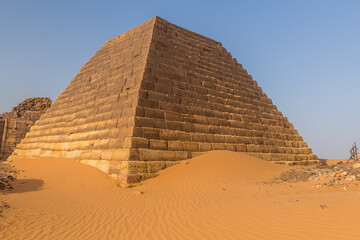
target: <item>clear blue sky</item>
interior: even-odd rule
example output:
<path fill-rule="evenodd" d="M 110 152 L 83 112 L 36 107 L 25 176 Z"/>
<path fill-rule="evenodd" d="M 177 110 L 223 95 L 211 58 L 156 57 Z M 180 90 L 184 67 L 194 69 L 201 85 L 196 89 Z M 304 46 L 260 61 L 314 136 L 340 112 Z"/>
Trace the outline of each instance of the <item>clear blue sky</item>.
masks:
<path fill-rule="evenodd" d="M 0 112 L 9 111 L 26 97 L 47 96 L 54 100 L 91 56 L 103 45 L 105 41 L 126 31 L 157 15 L 175 24 L 222 42 L 224 47 L 243 65 L 283 113 L 294 125 L 316 154 L 321 158 L 347 158 L 349 150 L 354 141 L 360 142 L 360 96 L 360 1 L 305 0 L 299 1 L 256 0 L 240 1 L 139 1 L 92 1 L 0 0 Z"/>

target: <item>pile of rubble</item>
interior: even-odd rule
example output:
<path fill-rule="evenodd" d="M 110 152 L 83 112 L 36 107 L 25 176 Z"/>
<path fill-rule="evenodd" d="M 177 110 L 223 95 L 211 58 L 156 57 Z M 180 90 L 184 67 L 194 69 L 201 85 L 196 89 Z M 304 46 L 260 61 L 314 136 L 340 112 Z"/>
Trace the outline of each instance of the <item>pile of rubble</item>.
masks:
<path fill-rule="evenodd" d="M 52 102 L 50 98 L 46 97 L 35 97 L 33 98 L 28 98 L 23 101 L 20 103 L 15 107 L 13 107 L 11 112 L 0 114 L 0 119 L 3 118 L 20 118 L 24 116 L 26 112 L 30 111 L 32 112 L 36 112 L 41 114 L 45 112 L 47 108 L 51 106 Z"/>
<path fill-rule="evenodd" d="M 12 182 L 16 179 L 19 172 L 18 170 L 14 169 L 14 167 L 8 163 L 1 163 L 0 161 L 0 194 L 5 194 L 4 192 L 2 193 L 2 191 L 9 191 L 13 190 Z M 4 201 L 0 201 L 0 218 L 4 218 L 5 216 L 5 212 L 11 207 L 8 203 Z M 5 224 L 5 222 L 4 221 L 0 221 L 0 231 L 4 228 Z"/>
<path fill-rule="evenodd" d="M 338 162 L 338 164 L 334 165 L 323 166 L 319 166 L 307 168 L 298 168 L 292 169 L 283 173 L 277 178 L 273 179 L 272 182 L 289 182 L 310 181 L 314 181 L 319 182 L 313 187 L 332 186 L 336 186 L 334 185 L 345 187 L 351 184 L 355 184 L 360 183 L 360 162 L 350 162 L 346 163 L 342 162 Z"/>
<path fill-rule="evenodd" d="M 18 171 L 12 167 L 9 163 L 5 162 L 1 162 L 3 163 L 0 163 L 0 191 L 3 190 L 12 190 L 13 188 L 11 184 L 16 178 L 18 173 Z"/>

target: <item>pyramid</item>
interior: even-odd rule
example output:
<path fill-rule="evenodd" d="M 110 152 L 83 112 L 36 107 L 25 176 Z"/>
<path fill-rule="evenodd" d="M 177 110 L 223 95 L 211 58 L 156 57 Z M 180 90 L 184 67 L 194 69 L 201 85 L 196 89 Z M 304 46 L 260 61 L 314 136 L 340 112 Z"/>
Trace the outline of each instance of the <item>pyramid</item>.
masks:
<path fill-rule="evenodd" d="M 158 17 L 154 18 L 106 42 L 84 66 L 51 106 L 32 127 L 30 131 L 18 146 L 11 157 L 48 157 L 71 158 L 96 167 L 107 173 L 114 178 L 120 178 L 124 184 L 131 184 L 157 175 L 159 170 L 173 165 L 182 160 L 197 156 L 211 150 L 225 150 L 243 152 L 270 161 L 293 164 L 316 163 L 317 158 L 290 122 L 282 114 L 237 60 L 218 42 L 170 23 Z"/>
<path fill-rule="evenodd" d="M 50 98 L 44 97 L 35 97 L 33 98 L 28 98 L 20 103 L 15 107 L 13 107 L 11 112 L 7 112 L 0 114 L 0 162 L 6 160 L 12 153 L 15 149 L 17 144 L 19 144 L 31 127 L 50 106 L 52 102 Z"/>

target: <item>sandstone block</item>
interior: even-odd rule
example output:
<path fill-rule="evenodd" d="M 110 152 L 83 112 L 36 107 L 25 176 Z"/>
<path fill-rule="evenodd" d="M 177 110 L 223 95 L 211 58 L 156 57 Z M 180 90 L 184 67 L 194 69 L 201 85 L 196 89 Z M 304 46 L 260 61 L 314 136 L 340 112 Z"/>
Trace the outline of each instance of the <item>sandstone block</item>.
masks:
<path fill-rule="evenodd" d="M 147 108 L 145 108 L 145 117 L 150 118 L 164 119 L 165 118 L 164 115 L 164 111 L 162 110 Z"/>
<path fill-rule="evenodd" d="M 74 151 L 67 151 L 65 155 L 65 158 L 80 159 L 82 151 L 80 150 L 76 150 Z"/>
<path fill-rule="evenodd" d="M 123 144 L 124 148 L 137 148 L 135 149 L 144 148 L 149 148 L 150 145 L 149 144 L 150 140 L 145 138 L 133 137 L 125 138 L 125 139 Z"/>
<path fill-rule="evenodd" d="M 175 161 L 177 160 L 176 155 L 174 151 L 158 151 L 159 159 L 159 160 L 164 161 Z"/>
<path fill-rule="evenodd" d="M 183 142 L 185 152 L 186 151 L 199 151 L 199 144 L 195 142 Z"/>
<path fill-rule="evenodd" d="M 156 173 L 161 170 L 165 168 L 166 168 L 166 163 L 163 161 L 152 161 L 147 163 L 148 165 L 148 172 L 151 173 Z"/>
<path fill-rule="evenodd" d="M 147 149 L 139 149 L 140 162 L 141 161 L 154 161 L 158 160 L 159 156 L 158 158 L 158 152 L 157 150 Z"/>
<path fill-rule="evenodd" d="M 206 141 L 206 137 L 205 134 L 199 133 L 192 133 L 190 134 L 191 140 L 191 141 L 196 142 L 204 142 Z"/>
<path fill-rule="evenodd" d="M 60 151 L 52 151 L 51 153 L 51 157 L 58 158 L 65 158 L 65 156 L 67 152 L 68 151 L 62 151 L 58 150 Z M 33 154 L 31 154 L 33 158 L 34 157 L 41 155 L 41 151 L 40 149 L 39 153 Z"/>
<path fill-rule="evenodd" d="M 212 147 L 213 146 L 209 143 L 203 143 L 202 142 L 198 143 L 199 145 L 199 151 L 209 151 L 213 150 Z"/>
<path fill-rule="evenodd" d="M 191 157 L 191 153 L 186 151 L 177 151 L 175 152 L 177 160 L 180 161 L 178 160 L 183 160 L 187 159 Z"/>
<path fill-rule="evenodd" d="M 130 150 L 128 149 L 116 149 L 113 151 L 112 160 L 119 161 L 125 161 L 129 159 L 130 154 Z M 100 150 L 94 150 L 91 152 L 95 151 L 96 152 Z M 99 154 L 99 158 L 100 160 L 101 153 Z M 92 156 L 91 154 L 91 158 L 93 158 Z"/>
<path fill-rule="evenodd" d="M 103 160 L 109 160 L 109 161 L 113 159 L 113 150 L 104 150 L 101 152 L 100 159 Z"/>
<path fill-rule="evenodd" d="M 186 122 L 185 121 L 182 125 L 182 129 L 181 130 L 185 132 L 195 132 L 195 129 L 194 124 Z"/>
<path fill-rule="evenodd" d="M 191 141 L 191 137 L 192 133 L 183 132 L 179 131 L 176 131 L 175 134 L 175 138 L 170 139 L 172 140 L 187 141 Z"/>
<path fill-rule="evenodd" d="M 148 171 L 147 166 L 147 162 L 139 161 L 122 161 L 120 170 L 121 174 L 126 174 L 141 173 L 145 173 Z"/>
<path fill-rule="evenodd" d="M 143 136 L 144 138 L 153 139 L 159 139 L 159 133 L 160 131 L 156 129 L 147 128 L 143 128 L 142 130 Z"/>
<path fill-rule="evenodd" d="M 182 141 L 168 141 L 168 149 L 174 151 L 183 151 L 184 149 L 184 145 Z"/>
<path fill-rule="evenodd" d="M 195 115 L 194 118 L 195 118 L 195 122 L 198 123 L 200 124 L 198 125 L 208 125 L 208 122 L 207 117 L 203 116 Z"/>
<path fill-rule="evenodd" d="M 168 149 L 167 141 L 163 140 L 159 140 L 151 139 L 150 142 L 150 149 L 166 150 Z"/>
<path fill-rule="evenodd" d="M 166 122 L 166 126 L 168 130 L 182 131 L 184 127 L 183 128 L 184 123 L 180 122 Z"/>
<path fill-rule="evenodd" d="M 154 119 L 150 118 L 148 118 L 136 117 L 135 120 L 135 126 L 142 127 L 150 127 L 150 128 L 154 127 Z"/>
<path fill-rule="evenodd" d="M 234 144 L 225 144 L 225 149 L 229 151 L 236 151 L 236 148 Z"/>
<path fill-rule="evenodd" d="M 211 146 L 212 144 L 212 149 L 215 150 L 226 150 L 225 144 L 223 143 L 212 143 Z"/>
<path fill-rule="evenodd" d="M 159 134 L 159 138 L 165 140 L 176 140 L 177 138 L 177 132 L 169 130 L 160 130 Z"/>
<path fill-rule="evenodd" d="M 200 133 L 208 133 L 210 128 L 208 125 L 200 124 L 194 124 L 195 132 Z"/>
<path fill-rule="evenodd" d="M 154 119 L 154 128 L 159 129 L 166 129 L 166 122 L 162 119 Z"/>
<path fill-rule="evenodd" d="M 246 152 L 247 150 L 247 148 L 245 144 L 236 144 L 235 147 L 237 152 Z"/>

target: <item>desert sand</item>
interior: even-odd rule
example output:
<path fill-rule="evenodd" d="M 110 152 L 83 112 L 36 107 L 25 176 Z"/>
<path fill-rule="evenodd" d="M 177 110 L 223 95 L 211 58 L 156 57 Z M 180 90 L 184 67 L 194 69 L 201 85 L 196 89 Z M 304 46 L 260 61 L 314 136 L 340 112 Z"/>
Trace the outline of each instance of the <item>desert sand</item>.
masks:
<path fill-rule="evenodd" d="M 360 188 L 354 184 L 348 188 L 333 186 L 314 187 L 314 181 L 296 182 L 273 182 L 272 179 L 294 167 L 278 165 L 243 154 L 224 151 L 213 151 L 201 156 L 185 161 L 160 172 L 160 176 L 143 182 L 140 186 L 126 189 L 120 188 L 117 182 L 98 169 L 67 159 L 38 158 L 34 159 L 18 159 L 11 163 L 19 170 L 23 170 L 13 185 L 15 190 L 0 194 L 0 201 L 6 201 L 11 207 L 4 212 L 1 225 L 0 239 L 157 239 L 288 239 L 360 239 L 359 223 L 360 209 Z"/>

